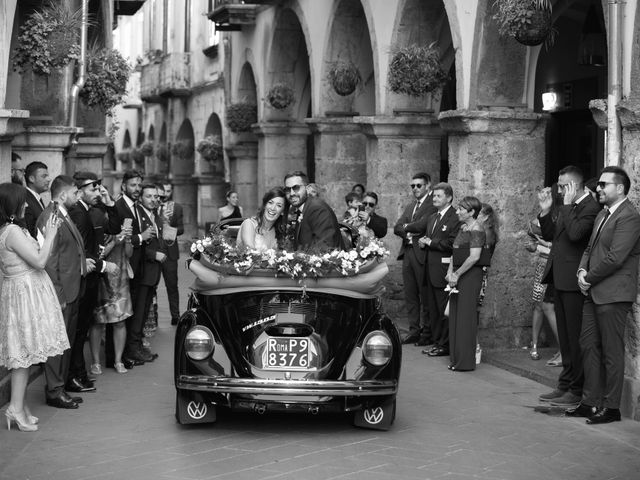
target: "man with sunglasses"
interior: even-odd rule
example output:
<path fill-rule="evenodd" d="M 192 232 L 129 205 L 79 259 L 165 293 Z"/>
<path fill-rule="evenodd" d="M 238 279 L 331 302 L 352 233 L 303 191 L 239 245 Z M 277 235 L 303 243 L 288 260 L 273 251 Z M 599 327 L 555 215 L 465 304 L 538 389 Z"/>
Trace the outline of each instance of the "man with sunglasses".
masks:
<path fill-rule="evenodd" d="M 100 258 L 100 247 L 103 240 L 100 232 L 107 234 L 118 234 L 121 229 L 119 216 L 114 202 L 96 174 L 92 172 L 76 172 L 73 177 L 75 184 L 78 189 L 78 201 L 68 209 L 69 216 L 78 229 L 83 239 L 86 258 L 95 260 L 95 270 L 85 275 L 85 289 L 78 301 L 78 318 L 74 342 L 71 348 L 70 363 L 66 387 L 66 391 L 77 393 L 95 391 L 94 383 L 88 378 L 84 356 L 84 345 L 88 332 L 94 321 L 94 311 L 97 301 L 98 284 L 102 273 L 115 273 L 118 268 L 114 263 L 105 261 Z M 101 218 L 98 225 L 94 218 Z"/>
<path fill-rule="evenodd" d="M 373 233 L 376 238 L 380 239 L 387 235 L 388 223 L 386 218 L 381 216 L 376 213 L 376 209 L 378 201 L 378 195 L 374 192 L 366 192 L 361 203 L 362 203 L 363 210 L 358 212 L 358 216 Z"/>
<path fill-rule="evenodd" d="M 541 282 L 554 285 L 554 309 L 557 321 L 558 337 L 563 366 L 557 386 L 553 391 L 539 396 L 539 401 L 548 402 L 554 406 L 573 407 L 580 401 L 584 379 L 582 361 L 582 353 L 579 341 L 583 318 L 582 314 L 584 297 L 580 292 L 576 276 L 580 259 L 587 245 L 599 207 L 590 195 L 584 191 L 584 178 L 581 170 L 574 166 L 568 166 L 559 171 L 558 183 L 558 195 L 563 203 L 558 208 L 557 215 L 552 212 L 553 200 L 550 196 L 556 193 L 545 190 L 539 193 L 540 212 L 539 217 L 543 240 L 553 242 Z"/>
<path fill-rule="evenodd" d="M 409 334 L 402 339 L 404 344 L 414 343 L 423 346 L 427 345 L 432 340 L 428 318 L 426 290 L 424 283 L 424 265 L 427 252 L 419 247 L 418 239 L 424 235 L 426 230 L 426 218 L 437 211 L 433 203 L 433 194 L 431 190 L 431 179 L 428 173 L 421 172 L 414 175 L 410 184 L 412 194 L 414 198 L 406 207 L 394 228 L 394 234 L 402 238 L 402 245 L 397 259 L 403 261 L 402 271 L 409 329 Z"/>
<path fill-rule="evenodd" d="M 581 402 L 578 407 L 566 413 L 573 416 L 585 416 L 588 424 L 603 424 L 621 420 L 620 407 L 624 378 L 625 356 L 625 329 L 628 315 L 637 296 L 638 261 L 640 257 L 640 215 L 634 206 L 627 198 L 631 183 L 628 175 L 621 167 L 609 166 L 602 170 L 597 186 L 598 200 L 605 207 L 597 216 L 589 242 L 582 256 L 577 274 L 579 288 L 585 296 L 580 344 L 582 348 L 585 380 Z"/>
<path fill-rule="evenodd" d="M 287 174 L 284 179 L 285 186 L 284 188 L 287 200 L 298 211 L 298 215 L 294 235 L 294 246 L 296 250 L 315 250 L 324 251 L 344 248 L 338 223 L 335 213 L 324 201 L 317 197 L 309 197 L 306 188 L 308 181 L 306 174 L 300 171 L 294 171 Z"/>

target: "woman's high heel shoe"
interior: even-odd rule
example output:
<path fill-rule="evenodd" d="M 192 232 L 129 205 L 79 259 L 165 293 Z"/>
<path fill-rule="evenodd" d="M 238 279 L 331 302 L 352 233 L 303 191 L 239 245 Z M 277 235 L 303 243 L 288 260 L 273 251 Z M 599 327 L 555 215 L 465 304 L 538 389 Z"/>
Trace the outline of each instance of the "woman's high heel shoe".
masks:
<path fill-rule="evenodd" d="M 34 424 L 38 424 L 39 420 L 39 418 L 31 414 L 31 412 L 29 408 L 25 405 L 24 404 L 23 410 L 24 408 L 25 415 L 29 423 Z"/>
<path fill-rule="evenodd" d="M 11 423 L 15 422 L 19 430 L 23 432 L 30 432 L 37 431 L 38 429 L 37 425 L 29 424 L 24 411 L 22 412 L 24 419 L 19 418 L 19 413 L 15 412 L 8 407 L 5 412 L 5 415 L 7 419 L 7 427 L 9 431 L 11 428 Z"/>
<path fill-rule="evenodd" d="M 540 355 L 537 350 L 537 346 L 538 345 L 534 344 L 530 352 L 530 358 L 533 360 L 538 360 L 540 359 Z"/>

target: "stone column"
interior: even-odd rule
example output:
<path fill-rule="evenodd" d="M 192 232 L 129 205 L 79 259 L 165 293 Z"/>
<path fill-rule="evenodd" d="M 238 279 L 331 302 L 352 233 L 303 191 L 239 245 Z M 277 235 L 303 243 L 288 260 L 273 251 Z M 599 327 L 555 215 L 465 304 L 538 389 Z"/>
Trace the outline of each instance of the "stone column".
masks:
<path fill-rule="evenodd" d="M 23 131 L 23 121 L 29 117 L 29 112 L 25 110 L 12 110 L 0 109 L 0 183 L 9 182 L 11 178 L 11 162 L 12 142 L 15 136 Z"/>
<path fill-rule="evenodd" d="M 82 136 L 77 139 L 77 143 L 74 143 L 67 156 L 65 168 L 65 173 L 72 176 L 76 171 L 89 171 L 95 173 L 101 178 L 104 167 L 103 162 L 110 142 L 107 137 L 90 137 Z"/>
<path fill-rule="evenodd" d="M 258 147 L 258 142 L 254 134 L 235 134 L 231 146 L 226 148 L 227 154 L 229 159 L 231 188 L 237 191 L 239 195 L 241 205 L 247 216 L 257 211 L 258 201 L 257 167 Z M 224 199 L 220 206 L 225 203 Z"/>
<path fill-rule="evenodd" d="M 25 166 L 34 161 L 38 161 L 42 162 L 48 166 L 49 175 L 52 179 L 63 173 L 67 174 L 67 169 L 64 156 L 66 150 L 70 147 L 73 137 L 78 135 L 83 132 L 83 128 L 60 126 L 51 126 L 38 125 L 26 127 L 24 131 L 15 137 L 13 143 L 13 148 L 22 158 Z M 48 193 L 42 195 L 46 202 L 49 200 Z M 98 173 L 101 171 L 101 164 L 100 169 L 95 172 Z"/>
<path fill-rule="evenodd" d="M 313 118 L 305 120 L 314 134 L 315 154 L 315 181 L 324 190 L 322 197 L 328 204 L 332 206 L 339 216 L 347 209 L 343 197 L 350 191 L 354 183 L 365 183 L 367 178 L 366 157 L 366 139 L 359 124 L 354 123 L 353 117 L 339 117 L 335 118 Z"/>
<path fill-rule="evenodd" d="M 310 130 L 306 124 L 287 121 L 277 121 L 272 122 L 263 122 L 256 125 L 254 131 L 258 138 L 258 154 L 257 169 L 258 201 L 260 201 L 265 191 L 275 186 L 283 185 L 284 176 L 287 172 L 295 170 L 306 171 L 306 143 Z"/>
<path fill-rule="evenodd" d="M 226 203 L 225 195 L 229 185 L 221 176 L 203 175 L 198 178 L 198 227 L 204 229 L 207 234 L 206 225 L 217 221 L 218 214 L 217 209 Z"/>
<path fill-rule="evenodd" d="M 480 343 L 487 347 L 516 347 L 526 345 L 530 342 L 531 308 L 530 299 L 533 275 L 533 256 L 523 248 L 523 242 L 527 235 L 527 224 L 538 212 L 536 188 L 544 185 L 545 141 L 544 137 L 546 116 L 525 110 L 474 111 L 456 110 L 442 112 L 439 116 L 441 127 L 449 133 L 449 155 L 450 163 L 449 182 L 452 186 L 457 200 L 466 195 L 477 196 L 481 201 L 491 204 L 500 219 L 500 237 L 490 270 L 487 293 L 480 315 Z"/>
<path fill-rule="evenodd" d="M 183 213 L 184 233 L 181 239 L 186 242 L 193 237 L 198 235 L 198 187 L 193 183 L 197 180 L 190 176 L 181 175 L 170 178 L 173 185 L 173 199 L 183 207 Z"/>

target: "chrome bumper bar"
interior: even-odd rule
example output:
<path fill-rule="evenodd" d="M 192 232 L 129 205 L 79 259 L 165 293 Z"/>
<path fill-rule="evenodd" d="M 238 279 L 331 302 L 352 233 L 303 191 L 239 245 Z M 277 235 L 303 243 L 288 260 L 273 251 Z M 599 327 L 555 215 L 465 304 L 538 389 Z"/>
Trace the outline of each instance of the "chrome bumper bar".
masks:
<path fill-rule="evenodd" d="M 306 396 L 310 395 L 329 396 L 375 396 L 396 394 L 398 389 L 398 383 L 394 380 L 335 381 L 267 379 L 257 379 L 222 377 L 214 377 L 199 375 L 179 375 L 175 386 L 180 389 L 230 394 L 252 394 Z"/>

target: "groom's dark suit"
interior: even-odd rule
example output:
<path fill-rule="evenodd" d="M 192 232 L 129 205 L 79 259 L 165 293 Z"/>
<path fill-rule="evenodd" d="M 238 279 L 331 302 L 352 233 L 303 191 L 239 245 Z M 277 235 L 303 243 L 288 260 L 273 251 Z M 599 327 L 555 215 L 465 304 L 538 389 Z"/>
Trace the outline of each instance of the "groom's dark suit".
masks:
<path fill-rule="evenodd" d="M 86 264 L 83 241 L 80 233 L 70 217 L 66 213 L 59 228 L 51 249 L 51 253 L 45 268 L 53 284 L 59 301 L 62 307 L 63 316 L 70 345 L 74 344 L 78 317 L 78 300 L 83 293 L 84 287 L 84 281 L 83 276 L 86 272 Z M 71 350 L 67 349 L 63 354 L 48 358 L 44 365 L 46 398 L 50 401 L 64 395 L 64 386 L 66 382 L 70 363 Z M 41 232 L 55 209 L 52 201 L 39 217 L 36 226 Z"/>
<path fill-rule="evenodd" d="M 343 249 L 344 247 L 337 219 L 332 209 L 321 199 L 314 197 L 308 197 L 301 208 L 301 213 L 298 217 L 298 221 L 295 233 L 295 246 L 296 250 L 314 249 L 321 250 Z"/>
<path fill-rule="evenodd" d="M 593 222 L 600 208 L 596 201 L 588 194 L 581 199 L 579 203 L 560 207 L 555 223 L 551 213 L 539 217 L 543 239 L 553 242 L 543 277 L 543 283 L 552 283 L 555 289 L 554 303 L 560 347 L 563 363 L 563 368 L 558 381 L 558 390 L 567 391 L 581 397 L 584 379 L 582 356 L 579 341 L 582 324 L 582 313 L 584 297 L 579 290 L 576 274 L 581 257 L 593 228 Z"/>
<path fill-rule="evenodd" d="M 640 257 L 640 214 L 627 198 L 607 218 L 598 236 L 599 225 L 605 220 L 608 210 L 602 210 L 595 220 L 594 227 L 589 243 L 581 259 L 579 269 L 587 272 L 585 279 L 591 286 L 584 304 L 582 333 L 580 339 L 583 355 L 585 379 L 583 393 L 583 403 L 590 406 L 599 406 L 611 409 L 619 409 L 624 379 L 624 334 L 628 313 L 637 297 L 638 261 Z"/>
<path fill-rule="evenodd" d="M 433 342 L 436 346 L 448 352 L 449 348 L 449 335 L 448 320 L 444 314 L 448 296 L 444 290 L 448 283 L 445 279 L 450 262 L 453 249 L 453 243 L 459 230 L 461 223 L 453 207 L 449 206 L 442 216 L 438 211 L 428 218 L 425 235 L 431 239 L 431 243 L 426 247 L 427 257 L 425 264 L 425 279 L 427 294 L 427 302 Z"/>

